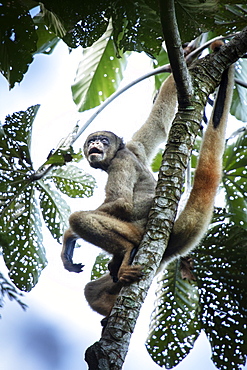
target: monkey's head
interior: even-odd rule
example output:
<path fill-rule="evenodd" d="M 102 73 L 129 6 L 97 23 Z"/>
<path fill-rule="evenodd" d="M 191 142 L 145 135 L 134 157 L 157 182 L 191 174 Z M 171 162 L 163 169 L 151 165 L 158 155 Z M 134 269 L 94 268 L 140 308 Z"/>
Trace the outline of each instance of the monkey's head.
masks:
<path fill-rule="evenodd" d="M 99 131 L 89 135 L 84 144 L 84 153 L 91 167 L 95 168 L 99 168 L 103 170 L 107 171 L 112 159 L 115 157 L 117 151 L 124 148 L 124 144 L 122 139 L 113 133 L 108 131 Z"/>

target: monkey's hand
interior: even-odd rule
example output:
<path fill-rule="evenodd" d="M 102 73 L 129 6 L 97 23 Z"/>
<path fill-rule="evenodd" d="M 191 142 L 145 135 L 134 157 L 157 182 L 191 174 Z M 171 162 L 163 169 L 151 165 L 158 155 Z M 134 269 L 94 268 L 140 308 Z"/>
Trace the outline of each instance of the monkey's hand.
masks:
<path fill-rule="evenodd" d="M 118 274 L 118 281 L 125 285 L 128 285 L 136 281 L 138 281 L 143 277 L 142 266 L 138 265 L 128 265 L 120 268 Z"/>
<path fill-rule="evenodd" d="M 83 269 L 84 265 L 80 263 L 76 264 L 69 261 L 65 260 L 63 264 L 65 269 L 71 272 L 74 272 L 79 273 L 83 271 Z"/>

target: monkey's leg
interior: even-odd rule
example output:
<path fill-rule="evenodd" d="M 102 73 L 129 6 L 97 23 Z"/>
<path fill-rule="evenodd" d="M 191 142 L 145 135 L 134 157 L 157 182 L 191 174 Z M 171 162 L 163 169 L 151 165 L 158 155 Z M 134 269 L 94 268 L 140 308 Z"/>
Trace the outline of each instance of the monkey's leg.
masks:
<path fill-rule="evenodd" d="M 80 212 L 76 212 L 71 215 L 69 220 L 71 228 L 64 237 L 64 245 L 62 253 L 62 258 L 66 269 L 69 265 L 70 271 L 74 271 L 72 260 L 74 244 L 75 239 L 79 237 L 101 248 L 110 253 L 114 256 L 114 264 L 124 265 L 128 265 L 129 263 L 131 252 L 133 248 L 138 246 L 141 240 L 144 231 L 131 223 L 122 221 L 103 212 L 97 211 L 82 211 Z M 69 260 L 67 257 L 69 254 Z"/>

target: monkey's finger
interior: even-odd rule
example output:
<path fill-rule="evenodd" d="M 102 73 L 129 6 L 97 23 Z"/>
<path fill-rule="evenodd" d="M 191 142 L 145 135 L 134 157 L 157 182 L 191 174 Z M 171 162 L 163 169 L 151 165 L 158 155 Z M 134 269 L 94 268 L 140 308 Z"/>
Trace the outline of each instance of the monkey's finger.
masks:
<path fill-rule="evenodd" d="M 64 266 L 68 271 L 73 272 L 79 273 L 83 271 L 83 267 L 85 266 L 80 263 L 77 264 L 71 263 L 67 261 L 68 262 L 64 263 Z"/>

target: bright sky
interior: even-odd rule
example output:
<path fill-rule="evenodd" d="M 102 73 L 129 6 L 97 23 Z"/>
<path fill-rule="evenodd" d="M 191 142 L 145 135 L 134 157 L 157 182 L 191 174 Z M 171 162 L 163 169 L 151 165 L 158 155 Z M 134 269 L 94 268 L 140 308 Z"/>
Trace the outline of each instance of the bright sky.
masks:
<path fill-rule="evenodd" d="M 23 300 L 30 308 L 24 313 L 16 303 L 6 301 L 0 325 L 1 368 L 5 370 L 23 369 L 28 370 L 69 370 L 83 370 L 88 368 L 83 360 L 85 349 L 99 339 L 101 330 L 100 321 L 102 317 L 92 311 L 88 306 L 83 295 L 83 286 L 89 281 L 92 265 L 99 250 L 86 243 L 76 251 L 76 259 L 86 265 L 82 274 L 68 273 L 62 266 L 60 258 L 61 248 L 45 230 L 44 241 L 49 263 L 43 272 L 39 282 L 32 292 L 24 295 Z M 81 51 L 77 50 L 69 54 L 66 46 L 60 43 L 52 56 L 37 56 L 21 84 L 9 92 L 7 82 L 0 76 L 1 105 L 0 110 L 0 119 L 3 123 L 6 115 L 21 110 L 25 110 L 31 105 L 40 103 L 41 107 L 34 125 L 32 155 L 37 167 L 43 163 L 51 149 L 55 147 L 62 137 L 67 135 L 79 119 L 82 125 L 92 113 L 79 114 L 72 100 L 70 88 L 81 56 Z M 110 130 L 127 140 L 146 119 L 152 104 L 152 81 L 148 80 L 134 87 L 107 107 L 91 125 L 75 145 L 81 147 L 86 136 L 97 129 Z M 144 305 L 134 334 L 132 338 L 129 352 L 124 366 L 125 370 L 141 369 L 146 370 L 161 369 L 150 358 L 144 346 L 148 328 L 149 318 L 153 308 L 154 293 L 152 291 Z M 216 369 L 210 360 L 210 347 L 202 334 L 189 356 L 174 370 L 189 370 L 193 369 L 208 370 Z M 88 172 L 98 179 L 98 186 L 92 199 L 71 201 L 72 209 L 94 209 L 103 199 L 103 183 L 106 175 L 94 170 L 83 164 Z M 150 61 L 144 55 L 136 55 L 130 63 L 124 85 L 150 70 Z M 7 270 L 1 261 L 0 269 L 7 277 Z"/>

